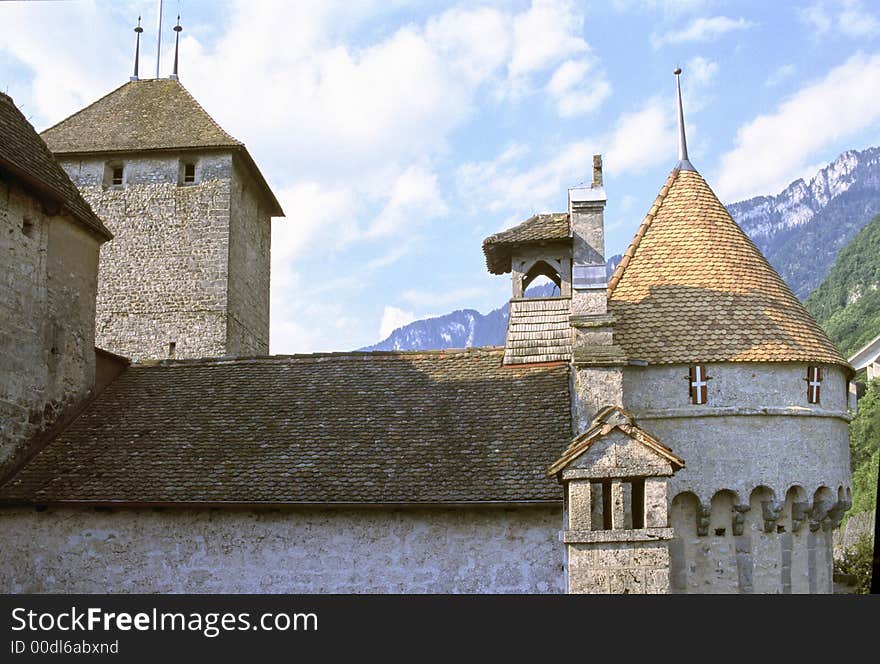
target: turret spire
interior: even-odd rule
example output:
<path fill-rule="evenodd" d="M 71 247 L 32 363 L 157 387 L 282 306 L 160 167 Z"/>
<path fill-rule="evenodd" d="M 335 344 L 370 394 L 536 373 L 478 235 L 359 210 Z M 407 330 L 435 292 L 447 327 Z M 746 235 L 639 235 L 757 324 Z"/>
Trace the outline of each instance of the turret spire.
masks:
<path fill-rule="evenodd" d="M 144 31 L 140 24 L 142 19 L 139 15 L 138 20 L 138 25 L 134 29 L 136 36 L 136 50 L 135 54 L 133 75 L 130 77 L 130 81 L 135 81 L 139 80 L 139 50 L 140 34 Z"/>
<path fill-rule="evenodd" d="M 183 28 L 180 24 L 180 14 L 177 17 L 177 23 L 173 29 L 176 33 L 175 40 L 175 51 L 173 69 L 173 73 L 169 76 L 173 80 L 179 80 L 178 73 L 178 61 L 179 39 L 179 35 Z"/>
<path fill-rule="evenodd" d="M 687 146 L 684 119 L 680 81 L 681 69 L 680 67 L 673 70 L 676 78 L 678 109 L 679 141 L 679 160 L 678 169 L 688 171 L 697 171 L 690 162 L 688 158 Z"/>

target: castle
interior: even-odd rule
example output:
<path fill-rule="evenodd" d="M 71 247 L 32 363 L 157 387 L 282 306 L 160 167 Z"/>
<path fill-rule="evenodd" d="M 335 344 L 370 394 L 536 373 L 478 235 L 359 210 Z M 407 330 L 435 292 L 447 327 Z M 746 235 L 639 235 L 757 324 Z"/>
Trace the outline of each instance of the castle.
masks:
<path fill-rule="evenodd" d="M 602 158 L 594 157 L 592 184 L 569 189 L 567 212 L 539 215 L 483 241 L 488 271 L 512 276 L 510 316 L 505 347 L 442 351 L 268 356 L 269 218 L 283 212 L 244 145 L 223 131 L 175 78 L 131 81 L 38 136 L 6 95 L 0 96 L 0 238 L 2 255 L 0 367 L 0 525 L 7 552 L 0 567 L 0 590 L 7 592 L 352 592 L 822 593 L 832 591 L 831 533 L 850 504 L 848 386 L 853 370 L 732 218 L 688 158 L 679 90 L 680 156 L 613 276 L 605 282 Z M 527 286 L 542 275 L 560 287 L 558 297 L 528 297 Z"/>

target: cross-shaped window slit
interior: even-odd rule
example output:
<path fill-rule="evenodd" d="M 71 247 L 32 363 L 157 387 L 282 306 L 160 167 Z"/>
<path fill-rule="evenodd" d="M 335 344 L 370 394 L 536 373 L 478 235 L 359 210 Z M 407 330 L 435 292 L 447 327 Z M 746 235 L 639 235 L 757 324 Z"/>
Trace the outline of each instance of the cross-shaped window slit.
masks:
<path fill-rule="evenodd" d="M 807 372 L 807 389 L 808 403 L 816 404 L 820 403 L 821 390 L 822 372 L 821 367 L 815 366 L 809 366 Z"/>
<path fill-rule="evenodd" d="M 709 377 L 706 372 L 706 367 L 702 365 L 695 365 L 690 367 L 689 374 L 689 391 L 692 404 L 703 404 L 707 403 L 707 389 Z"/>

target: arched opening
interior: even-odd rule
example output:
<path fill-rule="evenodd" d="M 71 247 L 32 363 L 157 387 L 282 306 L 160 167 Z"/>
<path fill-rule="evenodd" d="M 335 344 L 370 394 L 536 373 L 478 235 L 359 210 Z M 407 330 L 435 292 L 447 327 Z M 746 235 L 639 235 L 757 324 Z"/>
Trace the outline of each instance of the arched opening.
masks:
<path fill-rule="evenodd" d="M 534 263 L 522 278 L 522 289 L 524 297 L 557 297 L 561 295 L 561 290 L 562 280 L 558 271 L 545 261 L 539 260 Z"/>
<path fill-rule="evenodd" d="M 699 587 L 688 570 L 695 565 L 699 557 L 698 522 L 703 511 L 698 498 L 693 492 L 684 492 L 675 496 L 671 503 L 669 514 L 669 522 L 674 531 L 674 538 L 669 542 L 670 564 L 670 588 L 673 593 L 686 593 L 690 590 L 699 592 Z"/>

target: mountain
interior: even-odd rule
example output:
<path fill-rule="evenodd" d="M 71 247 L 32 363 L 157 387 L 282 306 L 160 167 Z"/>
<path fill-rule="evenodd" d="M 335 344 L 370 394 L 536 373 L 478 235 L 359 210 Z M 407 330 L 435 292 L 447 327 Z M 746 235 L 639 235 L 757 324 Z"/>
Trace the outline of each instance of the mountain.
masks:
<path fill-rule="evenodd" d="M 729 212 L 756 244 L 799 298 L 803 300 L 817 287 L 827 273 L 838 252 L 872 218 L 880 212 L 880 147 L 859 151 L 851 150 L 843 153 L 809 180 L 797 179 L 776 196 L 761 196 L 726 206 Z"/>
<path fill-rule="evenodd" d="M 364 351 L 419 350 L 489 346 L 502 346 L 505 341 L 509 311 L 509 302 L 485 315 L 471 309 L 459 310 L 442 316 L 416 321 L 396 329 L 384 340 L 374 345 L 358 349 Z M 545 297 L 559 293 L 553 284 L 548 283 L 529 288 L 527 292 L 530 297 Z M 606 265 L 606 272 L 609 277 L 623 256 L 615 255 L 609 259 Z"/>
<path fill-rule="evenodd" d="M 805 301 L 807 308 L 847 357 L 861 348 L 880 333 L 880 214 L 872 219 L 839 253 L 827 276 Z"/>

